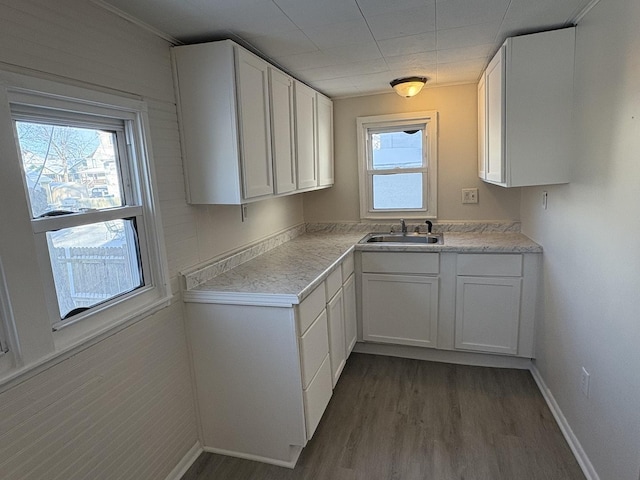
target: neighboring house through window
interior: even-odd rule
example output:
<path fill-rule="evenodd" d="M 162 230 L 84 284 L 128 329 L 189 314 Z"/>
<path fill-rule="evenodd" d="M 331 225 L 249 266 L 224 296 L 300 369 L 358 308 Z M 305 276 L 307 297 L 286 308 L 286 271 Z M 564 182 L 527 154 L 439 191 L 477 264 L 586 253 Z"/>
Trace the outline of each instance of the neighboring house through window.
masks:
<path fill-rule="evenodd" d="M 357 117 L 358 149 L 360 164 L 360 214 L 362 219 L 409 218 L 436 218 L 437 211 L 437 112 L 413 112 L 415 113 L 361 117 Z"/>

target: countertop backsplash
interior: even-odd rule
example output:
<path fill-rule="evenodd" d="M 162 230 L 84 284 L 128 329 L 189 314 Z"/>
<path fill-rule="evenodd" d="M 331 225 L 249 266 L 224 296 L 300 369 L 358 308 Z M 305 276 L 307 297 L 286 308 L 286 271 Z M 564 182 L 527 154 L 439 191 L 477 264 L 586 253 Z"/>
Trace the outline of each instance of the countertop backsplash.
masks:
<path fill-rule="evenodd" d="M 315 234 L 333 234 L 364 235 L 371 232 L 387 232 L 399 229 L 399 222 L 387 222 L 383 223 L 314 223 L 300 224 L 235 251 L 228 252 L 209 261 L 182 272 L 182 290 L 191 290 L 249 261 L 306 233 Z M 520 233 L 520 222 L 444 222 L 433 224 L 433 233 L 474 233 L 478 234 L 497 233 Z M 421 231 L 425 231 L 424 222 L 408 220 L 407 227 L 412 232 L 417 225 L 421 226 Z"/>
<path fill-rule="evenodd" d="M 439 223 L 433 222 L 433 233 L 520 233 L 521 222 L 445 222 Z M 397 232 L 400 226 L 400 222 L 387 222 L 383 223 L 306 223 L 306 233 L 354 233 L 361 232 L 364 234 L 372 232 L 390 232 L 392 228 Z M 422 232 L 425 228 L 425 221 L 409 220 L 406 221 L 408 230 L 412 232 L 415 226 L 419 226 Z"/>

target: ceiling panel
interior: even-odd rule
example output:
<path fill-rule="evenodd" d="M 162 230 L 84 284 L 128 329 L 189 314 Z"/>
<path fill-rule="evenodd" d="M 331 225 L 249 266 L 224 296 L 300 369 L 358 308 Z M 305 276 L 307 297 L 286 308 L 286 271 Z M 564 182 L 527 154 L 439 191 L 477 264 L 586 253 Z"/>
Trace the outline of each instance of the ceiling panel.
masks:
<path fill-rule="evenodd" d="M 392 56 L 406 54 L 418 53 L 428 51 L 436 50 L 436 31 L 424 33 L 422 34 L 412 35 L 376 41 L 381 53 L 385 56 Z"/>
<path fill-rule="evenodd" d="M 287 31 L 276 31 L 269 34 L 255 37 L 245 37 L 247 41 L 253 45 L 263 53 L 271 57 L 312 52 L 318 49 L 304 33 L 299 29 Z"/>
<path fill-rule="evenodd" d="M 502 21 L 505 16 L 511 0 L 486 0 L 480 1 L 458 0 L 437 0 L 437 20 L 439 29 L 444 29 L 462 27 L 471 25 Z M 530 0 L 533 4 L 538 0 Z"/>
<path fill-rule="evenodd" d="M 180 43 L 189 43 L 232 38 L 271 60 L 294 76 L 331 96 L 344 96 L 387 91 L 391 92 L 389 81 L 403 76 L 416 75 L 429 77 L 427 87 L 476 81 L 492 55 L 507 36 L 571 25 L 581 12 L 596 0 L 395 0 L 262 0 L 92 0 L 126 16 L 140 21 Z"/>
<path fill-rule="evenodd" d="M 374 15 L 367 17 L 367 23 L 373 35 L 376 40 L 381 40 L 419 34 L 436 30 L 435 21 L 435 6 L 431 6 L 402 10 L 397 10 L 392 14 L 384 14 Z"/>
<path fill-rule="evenodd" d="M 355 1 L 343 0 L 323 0 L 319 1 L 301 0 L 273 0 L 276 5 L 295 23 L 302 28 L 312 28 L 334 23 L 361 19 L 362 15 Z"/>
<path fill-rule="evenodd" d="M 371 32 L 364 18 L 343 22 L 338 22 L 305 30 L 306 35 L 314 44 L 320 48 L 327 48 L 338 47 L 347 44 L 369 43 L 374 45 L 374 40 Z"/>
<path fill-rule="evenodd" d="M 437 50 L 444 49 L 467 47 L 472 47 L 478 45 L 495 43 L 499 32 L 501 23 L 491 23 L 487 24 L 473 25 L 470 26 L 437 30 Z M 495 44 L 496 51 L 499 44 Z"/>

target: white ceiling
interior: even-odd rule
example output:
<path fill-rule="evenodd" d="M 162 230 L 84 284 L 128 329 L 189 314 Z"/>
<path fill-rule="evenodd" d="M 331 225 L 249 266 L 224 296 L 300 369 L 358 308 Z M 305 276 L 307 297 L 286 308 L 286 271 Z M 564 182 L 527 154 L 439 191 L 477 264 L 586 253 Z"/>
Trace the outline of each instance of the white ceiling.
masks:
<path fill-rule="evenodd" d="M 389 82 L 396 78 L 415 75 L 428 77 L 428 86 L 476 82 L 488 61 L 506 37 L 510 36 L 572 25 L 596 0 L 136 0 L 94 0 L 149 26 L 179 43 L 195 43 L 226 38 L 231 38 L 261 54 L 301 80 L 332 97 L 350 96 L 390 91 Z"/>

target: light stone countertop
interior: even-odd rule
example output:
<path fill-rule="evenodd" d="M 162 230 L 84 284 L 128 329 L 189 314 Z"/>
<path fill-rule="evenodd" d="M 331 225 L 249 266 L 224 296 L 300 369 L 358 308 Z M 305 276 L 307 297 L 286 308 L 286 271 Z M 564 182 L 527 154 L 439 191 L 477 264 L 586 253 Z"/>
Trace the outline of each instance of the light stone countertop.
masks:
<path fill-rule="evenodd" d="M 357 244 L 366 235 L 361 232 L 351 232 L 331 233 L 323 232 L 303 234 L 197 286 L 184 292 L 184 301 L 189 302 L 203 302 L 249 304 L 291 305 L 299 303 L 321 283 L 346 256 L 355 250 L 369 251 L 442 252 L 469 253 L 542 253 L 542 248 L 527 237 L 519 233 L 444 233 L 444 245 L 427 244 L 419 245 L 395 244 Z"/>

